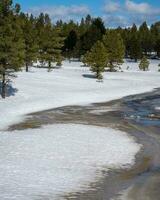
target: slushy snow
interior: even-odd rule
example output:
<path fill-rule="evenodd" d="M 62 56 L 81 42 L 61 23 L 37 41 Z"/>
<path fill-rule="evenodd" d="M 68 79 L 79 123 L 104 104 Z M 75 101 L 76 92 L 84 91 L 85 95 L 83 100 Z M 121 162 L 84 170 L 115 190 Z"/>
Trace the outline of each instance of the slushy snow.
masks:
<path fill-rule="evenodd" d="M 160 73 L 158 73 L 158 63 L 152 61 L 151 66 L 151 70 L 147 72 L 138 72 L 138 64 L 125 62 L 122 67 L 124 71 L 123 73 L 119 72 L 115 73 L 104 73 L 104 82 L 102 83 L 96 82 L 96 79 L 91 78 L 92 73 L 89 70 L 89 68 L 81 67 L 82 63 L 78 62 L 64 62 L 62 69 L 56 69 L 51 72 L 47 72 L 47 69 L 43 69 L 31 68 L 29 73 L 24 72 L 24 71 L 17 73 L 18 77 L 14 80 L 13 84 L 13 88 L 19 89 L 14 96 L 9 97 L 4 100 L 0 99 L 0 129 L 6 128 L 6 127 L 23 119 L 25 115 L 34 112 L 69 105 L 79 105 L 91 103 L 108 101 L 120 98 L 129 95 L 150 91 L 160 86 Z M 129 65 L 130 67 L 130 71 L 126 71 L 126 67 Z"/>
<path fill-rule="evenodd" d="M 125 62 L 122 67 L 124 73 L 119 72 L 115 73 L 104 73 L 104 79 L 103 83 L 96 82 L 96 79 L 91 78 L 92 74 L 89 70 L 89 68 L 81 67 L 82 63 L 77 62 L 69 63 L 65 61 L 61 69 L 56 69 L 49 73 L 44 69 L 30 68 L 29 74 L 23 71 L 17 73 L 17 77 L 12 84 L 13 88 L 19 90 L 13 95 L 5 99 L 0 99 L 0 196 L 0 200 L 29 200 L 62 199 L 58 196 L 68 192 L 76 191 L 79 189 L 87 189 L 90 182 L 94 182 L 101 177 L 101 171 L 114 167 L 119 168 L 133 163 L 136 153 L 139 151 L 140 147 L 135 141 L 126 134 L 112 129 L 98 127 L 78 125 L 56 125 L 44 127 L 39 129 L 9 132 L 4 131 L 7 127 L 24 119 L 26 114 L 38 111 L 69 105 L 79 105 L 100 102 L 104 102 L 120 98 L 129 95 L 150 91 L 160 86 L 160 73 L 158 73 L 158 64 L 153 62 L 151 65 L 151 70 L 147 72 L 139 72 L 137 64 Z M 129 70 L 126 70 L 129 64 Z"/>
<path fill-rule="evenodd" d="M 5 132 L 0 134 L 0 200 L 25 200 L 46 199 L 50 200 L 59 199 L 63 199 L 61 195 L 83 189 L 83 190 L 88 189 L 89 183 L 97 180 L 102 176 L 101 171 L 104 170 L 107 172 L 109 168 L 120 168 L 134 163 L 134 156 L 140 149 L 140 145 L 136 144 L 133 138 L 126 135 L 128 134 L 112 129 L 93 126 L 81 125 L 67 125 L 57 125 L 45 126 L 40 129 L 33 129 L 21 131 L 15 131 L 11 133 Z"/>

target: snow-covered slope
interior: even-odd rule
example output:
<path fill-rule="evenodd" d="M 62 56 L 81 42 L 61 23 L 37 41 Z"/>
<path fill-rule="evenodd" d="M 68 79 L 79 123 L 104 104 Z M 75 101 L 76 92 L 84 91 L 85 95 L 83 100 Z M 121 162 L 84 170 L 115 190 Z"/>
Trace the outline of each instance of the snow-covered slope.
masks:
<path fill-rule="evenodd" d="M 42 200 L 46 199 L 51 200 L 55 200 L 64 199 L 60 196 L 68 192 L 74 192 L 82 189 L 85 190 L 88 188 L 90 182 L 94 182 L 102 176 L 101 171 L 108 171 L 109 168 L 118 168 L 133 164 L 134 160 L 134 155 L 140 150 L 140 145 L 136 144 L 133 139 L 128 137 L 125 133 L 118 131 L 94 126 L 78 125 L 74 125 L 56 125 L 44 127 L 40 129 L 35 129 L 23 131 L 15 131 L 11 133 L 1 133 L 0 138 L 0 200 L 33 200 L 37 199 Z"/>
<path fill-rule="evenodd" d="M 61 69 L 56 69 L 49 73 L 48 74 L 47 69 L 40 69 L 32 68 L 29 73 L 23 72 L 17 73 L 18 77 L 14 80 L 13 87 L 19 90 L 14 95 L 9 97 L 4 100 L 0 99 L 0 129 L 4 128 L 9 125 L 22 119 L 24 115 L 29 113 L 51 108 L 67 105 L 73 105 L 90 103 L 97 102 L 107 101 L 119 98 L 128 95 L 145 92 L 151 90 L 160 86 L 160 74 L 154 69 L 158 68 L 158 64 L 152 61 L 151 66 L 152 71 L 145 72 L 141 72 L 137 71 L 137 64 L 133 63 L 124 63 L 122 67 L 124 71 L 129 64 L 130 68 L 130 72 L 126 71 L 123 73 L 119 72 L 115 73 L 104 73 L 104 82 L 102 83 L 96 82 L 96 80 L 92 78 L 92 74 L 87 67 L 81 67 L 81 63 L 77 62 L 73 62 L 71 63 L 65 62 Z"/>

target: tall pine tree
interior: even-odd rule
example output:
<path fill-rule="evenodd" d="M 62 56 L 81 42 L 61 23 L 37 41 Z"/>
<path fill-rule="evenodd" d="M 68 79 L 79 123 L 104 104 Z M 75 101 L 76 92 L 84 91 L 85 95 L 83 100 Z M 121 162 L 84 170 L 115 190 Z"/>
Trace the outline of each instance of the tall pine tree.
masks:
<path fill-rule="evenodd" d="M 103 38 L 103 42 L 108 54 L 108 59 L 107 68 L 108 66 L 110 71 L 115 71 L 115 68 L 119 65 L 123 63 L 123 59 L 125 54 L 125 47 L 123 41 L 123 40 L 120 34 L 113 30 L 109 30 L 104 36 Z"/>
<path fill-rule="evenodd" d="M 32 15 L 30 16 L 26 15 L 24 19 L 24 22 L 22 27 L 23 29 L 24 40 L 25 46 L 25 60 L 26 72 L 28 72 L 30 64 L 31 66 L 34 61 L 37 61 L 38 57 L 38 44 L 37 35 L 37 31 L 35 25 L 36 27 L 36 22 L 33 16 Z"/>
<path fill-rule="evenodd" d="M 84 34 L 80 37 L 80 41 L 77 44 L 77 48 L 80 48 L 79 51 L 83 56 L 87 51 L 90 51 L 92 47 L 97 41 L 102 39 L 102 38 L 105 33 L 105 27 L 103 22 L 101 18 L 96 18 L 91 20 L 89 16 L 88 17 L 87 19 L 86 17 L 86 22 L 89 27 L 85 33 L 86 34 Z"/>
<path fill-rule="evenodd" d="M 20 24 L 19 15 L 20 10 L 20 6 L 18 5 L 13 6 L 12 1 L 10 0 L 0 0 L 0 73 L 2 82 L 1 83 L 1 94 L 2 98 L 5 98 L 6 94 L 6 86 L 10 76 L 12 75 L 14 71 L 17 71 L 23 66 L 24 62 L 24 46 L 23 35 Z"/>
<path fill-rule="evenodd" d="M 148 53 L 150 54 L 153 48 L 153 46 L 151 34 L 146 22 L 145 22 L 140 26 L 139 31 L 139 35 L 141 43 L 142 50 L 145 55 L 149 54 Z"/>
<path fill-rule="evenodd" d="M 44 17 L 44 25 L 40 32 L 40 51 L 39 49 L 40 55 L 40 59 L 41 63 L 48 63 L 48 68 L 49 72 L 52 66 L 52 63 L 57 63 L 58 65 L 60 64 L 62 60 L 61 53 L 61 49 L 63 45 L 64 38 L 62 36 L 61 38 L 61 33 L 59 28 L 57 27 L 53 27 L 53 26 L 50 19 L 48 15 L 46 14 Z"/>
<path fill-rule="evenodd" d="M 142 54 L 142 51 L 141 42 L 137 28 L 137 27 L 134 23 L 130 31 L 128 37 L 129 35 L 129 52 L 130 58 L 135 60 L 136 63 L 137 61 L 137 60 L 141 58 Z"/>
<path fill-rule="evenodd" d="M 153 45 L 154 50 L 157 54 L 158 57 L 160 57 L 160 22 L 157 22 L 151 26 L 151 33 Z"/>
<path fill-rule="evenodd" d="M 102 73 L 103 72 L 104 72 L 106 64 L 108 61 L 108 53 L 107 55 L 106 49 L 103 44 L 102 42 L 98 41 L 91 49 L 91 51 L 86 53 L 85 57 L 84 58 L 84 63 L 90 66 L 91 67 L 91 71 L 95 72 L 96 76 L 97 79 L 101 79 L 103 78 Z"/>
<path fill-rule="evenodd" d="M 68 36 L 65 40 L 64 42 L 65 46 L 65 50 L 69 58 L 72 57 L 74 57 L 74 50 L 77 43 L 78 37 L 77 32 L 75 30 L 71 30 Z"/>

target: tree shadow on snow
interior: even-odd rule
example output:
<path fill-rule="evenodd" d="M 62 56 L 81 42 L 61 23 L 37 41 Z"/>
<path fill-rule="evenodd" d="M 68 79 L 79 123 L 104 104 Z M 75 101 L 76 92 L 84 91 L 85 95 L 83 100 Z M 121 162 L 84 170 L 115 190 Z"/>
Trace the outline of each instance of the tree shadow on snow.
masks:
<path fill-rule="evenodd" d="M 82 76 L 85 78 L 89 78 L 94 79 L 96 78 L 96 76 L 92 74 L 83 74 Z"/>
<path fill-rule="evenodd" d="M 15 96 L 15 95 L 18 91 L 18 89 L 13 87 L 12 87 L 11 83 L 8 83 L 6 86 L 6 97 Z M 1 87 L 2 89 L 2 84 L 0 81 L 0 96 L 2 92 Z"/>
<path fill-rule="evenodd" d="M 127 59 L 125 60 L 129 63 L 138 63 L 133 59 Z"/>

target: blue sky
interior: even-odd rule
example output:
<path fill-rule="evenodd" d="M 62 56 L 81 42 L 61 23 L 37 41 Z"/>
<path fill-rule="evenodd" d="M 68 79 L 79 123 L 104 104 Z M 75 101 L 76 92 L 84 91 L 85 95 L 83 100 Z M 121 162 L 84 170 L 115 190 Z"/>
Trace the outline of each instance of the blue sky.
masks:
<path fill-rule="evenodd" d="M 56 0 L 14 0 L 14 2 L 20 3 L 23 11 L 31 13 L 37 15 L 41 12 L 49 13 L 54 22 L 58 19 L 69 20 L 71 19 L 78 20 L 82 17 L 87 15 L 88 13 L 95 17 L 98 16 L 102 17 L 105 22 L 106 26 L 114 27 L 117 26 L 128 26 L 135 22 L 138 25 L 144 21 L 146 21 L 150 24 L 156 21 L 160 20 L 160 0 L 145 0 L 147 1 L 139 0 L 119 0 L 121 1 L 113 0 L 115 1 L 107 0 L 95 0 L 91 1 L 83 0 L 62 0 L 64 1 Z"/>

